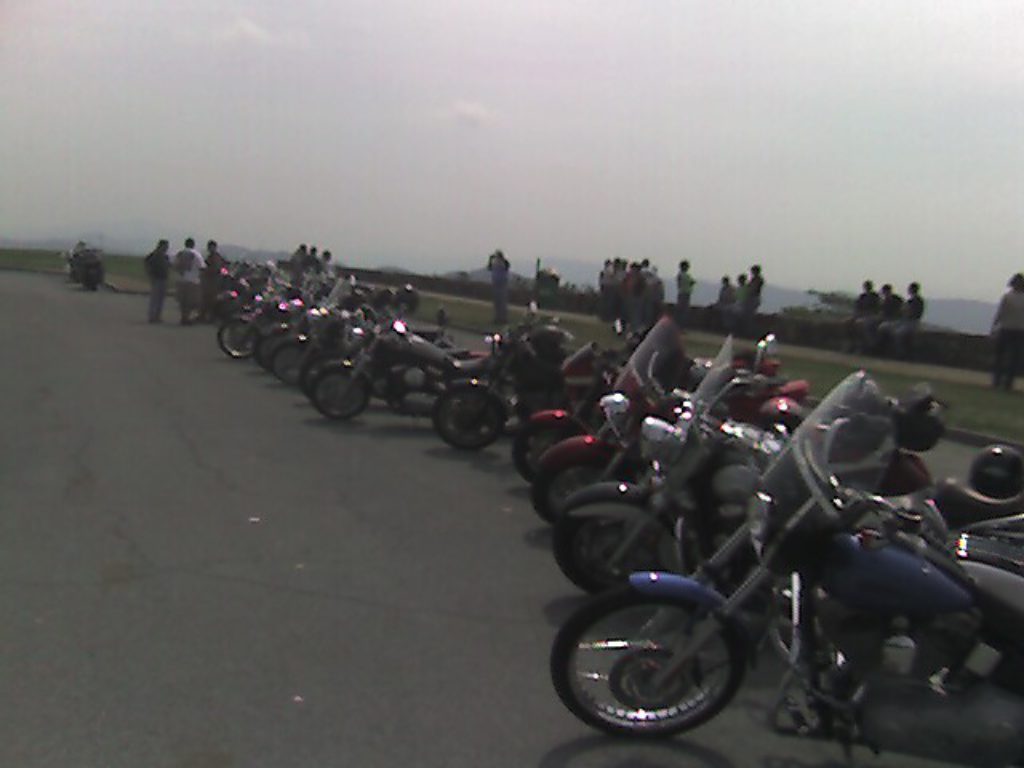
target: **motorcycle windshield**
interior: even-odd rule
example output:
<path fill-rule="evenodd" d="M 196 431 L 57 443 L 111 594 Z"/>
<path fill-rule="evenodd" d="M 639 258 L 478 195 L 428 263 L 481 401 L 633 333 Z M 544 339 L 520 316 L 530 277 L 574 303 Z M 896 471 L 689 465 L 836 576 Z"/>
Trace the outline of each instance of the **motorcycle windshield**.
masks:
<path fill-rule="evenodd" d="M 873 380 L 862 371 L 850 375 L 836 386 L 803 421 L 788 444 L 767 469 L 762 479 L 762 490 L 772 498 L 772 528 L 777 531 L 782 523 L 796 515 L 817 514 L 832 519 L 836 519 L 836 490 L 843 487 L 870 493 L 877 492 L 892 459 L 896 444 L 889 403 Z"/>
<path fill-rule="evenodd" d="M 708 405 L 735 376 L 735 371 L 733 366 L 734 352 L 733 338 L 730 334 L 724 341 L 716 356 L 710 364 L 704 376 L 692 394 L 693 399 L 699 404 Z"/>
<path fill-rule="evenodd" d="M 615 382 L 614 390 L 622 393 L 633 399 L 641 396 L 644 391 L 653 385 L 662 390 L 670 390 L 677 383 L 682 366 L 686 362 L 682 335 L 678 327 L 670 317 L 664 317 L 649 331 L 625 364 Z"/>

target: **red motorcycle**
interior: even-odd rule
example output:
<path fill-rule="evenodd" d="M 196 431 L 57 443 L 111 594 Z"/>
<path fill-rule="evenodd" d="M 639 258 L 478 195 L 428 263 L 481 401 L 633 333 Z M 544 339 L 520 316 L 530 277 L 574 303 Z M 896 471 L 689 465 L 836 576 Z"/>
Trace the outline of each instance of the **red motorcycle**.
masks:
<path fill-rule="evenodd" d="M 606 422 L 598 431 L 579 429 L 577 433 L 554 444 L 542 454 L 531 488 L 531 498 L 535 511 L 543 520 L 552 521 L 568 495 L 587 485 L 607 480 L 633 481 L 645 465 L 639 451 L 639 427 L 646 415 L 668 418 L 687 396 L 673 387 L 681 384 L 690 388 L 709 369 L 702 365 L 695 369 L 685 354 L 681 334 L 671 318 L 665 317 L 651 330 L 627 362 L 615 383 L 614 390 L 624 397 L 604 397 L 601 402 Z M 728 418 L 768 428 L 778 424 L 793 429 L 802 419 L 809 386 L 806 381 L 787 382 L 776 377 L 779 362 L 773 357 L 774 337 L 766 337 L 758 345 L 752 358 L 734 357 L 732 373 L 749 370 L 758 374 L 747 377 L 749 384 L 735 390 L 725 403 Z M 568 432 L 569 423 L 565 420 L 562 427 Z"/>
<path fill-rule="evenodd" d="M 596 343 L 592 342 L 579 350 L 563 362 L 561 369 L 568 407 L 536 411 L 516 432 L 512 447 L 512 459 L 517 470 L 524 479 L 531 481 L 535 474 L 541 455 L 554 444 L 572 436 L 594 432 L 600 424 L 599 398 L 614 387 L 616 375 L 626 356 L 626 352 L 617 350 L 599 351 Z"/>

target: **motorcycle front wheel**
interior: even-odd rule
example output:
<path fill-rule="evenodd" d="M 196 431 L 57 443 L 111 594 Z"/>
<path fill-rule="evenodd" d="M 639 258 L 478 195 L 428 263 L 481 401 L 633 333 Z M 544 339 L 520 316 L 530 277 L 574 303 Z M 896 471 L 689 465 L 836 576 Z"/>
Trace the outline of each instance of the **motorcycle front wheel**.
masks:
<path fill-rule="evenodd" d="M 531 500 L 534 510 L 540 518 L 549 523 L 553 523 L 558 517 L 568 497 L 577 491 L 601 481 L 602 477 L 607 466 L 607 459 L 601 458 L 588 463 L 574 464 L 553 469 L 540 469 L 531 483 Z"/>
<path fill-rule="evenodd" d="M 336 368 L 323 371 L 312 386 L 312 402 L 319 412 L 327 418 L 335 420 L 345 420 L 353 418 L 361 413 L 367 408 L 370 398 L 370 385 L 363 377 L 355 377 L 349 368 Z"/>
<path fill-rule="evenodd" d="M 695 603 L 680 598 L 654 597 L 625 588 L 597 597 L 578 610 L 558 632 L 552 650 L 549 668 L 557 695 L 572 714 L 587 725 L 610 734 L 646 738 L 668 737 L 693 729 L 715 717 L 732 700 L 741 685 L 745 671 L 745 652 L 742 635 L 732 623 L 718 623 L 715 635 L 679 665 L 677 655 L 686 646 L 693 631 L 707 621 L 717 621 Z M 662 681 L 662 672 L 677 666 L 676 670 Z"/>
<path fill-rule="evenodd" d="M 299 382 L 307 347 L 302 342 L 293 340 L 278 347 L 274 352 L 271 363 L 271 372 L 283 383 L 290 386 L 296 386 Z"/>
<path fill-rule="evenodd" d="M 233 318 L 222 324 L 219 328 L 217 334 L 217 342 L 220 349 L 227 357 L 234 359 L 246 359 L 252 356 L 256 337 L 256 333 L 251 324 L 238 318 Z"/>
<path fill-rule="evenodd" d="M 512 452 L 513 463 L 522 478 L 529 482 L 533 481 L 539 468 L 540 458 L 547 449 L 559 442 L 582 433 L 581 428 L 573 424 L 562 424 L 555 426 L 548 424 L 536 425 L 526 422 L 516 433 L 513 441 Z"/>
<path fill-rule="evenodd" d="M 624 553 L 618 553 L 620 547 L 633 530 L 632 526 L 636 521 L 602 515 L 573 514 L 560 516 L 554 524 L 553 551 L 556 562 L 563 573 L 572 583 L 589 593 L 596 593 L 623 583 L 631 573 L 638 571 L 675 570 L 675 562 L 669 557 L 676 543 L 672 533 L 658 518 L 644 519 L 644 528 Z"/>
<path fill-rule="evenodd" d="M 503 433 L 505 418 L 499 403 L 485 390 L 470 389 L 450 391 L 438 398 L 433 411 L 433 422 L 435 430 L 446 443 L 461 450 L 480 450 L 494 443 Z"/>

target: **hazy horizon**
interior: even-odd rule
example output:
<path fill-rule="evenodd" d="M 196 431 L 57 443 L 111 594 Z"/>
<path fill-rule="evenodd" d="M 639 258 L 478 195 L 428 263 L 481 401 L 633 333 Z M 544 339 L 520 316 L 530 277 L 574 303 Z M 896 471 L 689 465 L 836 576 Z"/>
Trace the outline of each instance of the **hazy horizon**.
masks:
<path fill-rule="evenodd" d="M 411 270 L 473 269 L 500 246 L 520 269 L 538 258 L 600 263 L 606 258 L 651 259 L 667 278 L 684 257 L 706 281 L 762 264 L 770 283 L 798 288 L 854 290 L 865 277 L 899 286 L 919 279 L 926 295 L 996 300 L 1011 273 L 1024 269 L 1024 4 L 1005 0 L 734 2 L 544 2 L 312 0 L 141 4 L 120 0 L 5 0 L 0 7 L 0 98 L 6 109 L 0 128 L 0 237 L 40 238 L 100 230 L 112 238 L 209 237 L 257 249 L 290 251 L 300 242 L 316 242 L 352 263 L 386 259 Z"/>

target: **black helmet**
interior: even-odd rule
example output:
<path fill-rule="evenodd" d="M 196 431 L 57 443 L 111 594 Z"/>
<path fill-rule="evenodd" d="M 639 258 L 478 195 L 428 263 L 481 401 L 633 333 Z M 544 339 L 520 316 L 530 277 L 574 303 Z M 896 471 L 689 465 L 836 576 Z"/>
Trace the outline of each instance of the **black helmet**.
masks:
<path fill-rule="evenodd" d="M 370 302 L 371 306 L 379 311 L 387 309 L 395 304 L 396 292 L 390 288 L 380 288 L 373 292 Z"/>
<path fill-rule="evenodd" d="M 933 395 L 929 387 L 925 385 L 916 387 L 909 396 L 896 401 L 893 416 L 896 441 L 899 447 L 912 452 L 924 452 L 932 449 L 944 435 L 945 425 L 942 415 L 942 405 Z"/>
<path fill-rule="evenodd" d="M 397 302 L 400 307 L 404 308 L 405 312 L 411 315 L 415 313 L 419 304 L 419 295 L 415 288 L 410 284 L 406 284 L 399 289 L 397 296 Z"/>
<path fill-rule="evenodd" d="M 970 467 L 969 484 L 974 490 L 988 497 L 998 499 L 1006 499 L 1020 494 L 1024 485 L 1024 461 L 1019 451 L 1006 445 L 990 445 L 975 457 Z"/>

